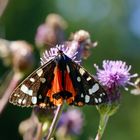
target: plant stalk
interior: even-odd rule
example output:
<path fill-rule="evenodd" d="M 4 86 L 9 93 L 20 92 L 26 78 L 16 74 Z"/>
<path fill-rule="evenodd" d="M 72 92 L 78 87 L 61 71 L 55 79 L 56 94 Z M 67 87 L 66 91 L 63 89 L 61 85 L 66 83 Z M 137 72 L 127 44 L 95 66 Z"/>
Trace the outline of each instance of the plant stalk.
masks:
<path fill-rule="evenodd" d="M 12 78 L 8 86 L 1 99 L 0 100 L 0 115 L 2 113 L 4 109 L 8 102 L 10 96 L 13 91 L 18 84 L 21 79 L 22 79 L 22 75 L 18 73 L 15 73 Z"/>
<path fill-rule="evenodd" d="M 101 114 L 100 116 L 100 120 L 99 125 L 98 132 L 96 136 L 95 140 L 101 140 L 102 137 L 107 124 L 109 117 L 109 116 L 106 112 L 105 114 Z"/>
<path fill-rule="evenodd" d="M 50 127 L 49 130 L 46 140 L 50 140 L 53 136 L 58 122 L 61 115 L 62 114 L 63 104 L 61 105 L 59 105 L 56 110 L 55 115 L 52 122 Z"/>

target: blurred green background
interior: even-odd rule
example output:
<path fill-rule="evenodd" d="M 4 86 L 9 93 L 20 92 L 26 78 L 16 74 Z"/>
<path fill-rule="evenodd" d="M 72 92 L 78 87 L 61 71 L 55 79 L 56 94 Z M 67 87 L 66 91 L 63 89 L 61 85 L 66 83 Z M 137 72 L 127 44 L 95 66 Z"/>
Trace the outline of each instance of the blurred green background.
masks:
<path fill-rule="evenodd" d="M 10 0 L 6 9 L 0 20 L 0 37 L 9 40 L 25 40 L 33 44 L 37 28 L 45 19 L 48 14 L 53 12 L 61 15 L 68 23 L 68 28 L 66 31 L 67 38 L 70 33 L 82 29 L 86 30 L 90 32 L 92 40 L 97 40 L 99 44 L 97 48 L 93 50 L 92 55 L 89 59 L 84 62 L 84 67 L 88 69 L 90 72 L 94 73 L 93 63 L 101 64 L 103 59 L 124 60 L 128 64 L 132 65 L 132 73 L 139 73 L 140 69 L 140 0 L 73 0 L 18 0 Z M 140 140 L 140 96 L 134 96 L 129 93 L 129 91 L 125 92 L 123 90 L 121 104 L 120 108 L 116 114 L 110 119 L 104 134 L 103 140 Z M 9 104 L 8 106 L 0 117 L 0 140 L 20 140 L 21 138 L 18 133 L 18 126 L 20 122 L 30 116 L 30 109 L 23 109 Z M 80 140 L 87 140 L 89 136 L 94 137 L 96 133 L 99 119 L 99 115 L 95 107 L 87 107 L 81 108 L 84 112 L 86 121 L 84 127 L 83 133 L 76 139 Z"/>

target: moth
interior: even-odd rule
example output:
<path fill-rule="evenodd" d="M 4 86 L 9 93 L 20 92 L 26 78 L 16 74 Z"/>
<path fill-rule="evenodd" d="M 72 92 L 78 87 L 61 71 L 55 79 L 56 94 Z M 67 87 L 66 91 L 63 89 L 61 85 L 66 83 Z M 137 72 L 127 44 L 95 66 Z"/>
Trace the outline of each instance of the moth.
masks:
<path fill-rule="evenodd" d="M 91 105 L 96 105 L 107 102 L 108 98 L 107 94 L 103 88 L 87 70 L 85 70 L 82 66 L 75 62 L 70 58 L 67 55 L 66 56 L 62 50 L 58 50 L 57 55 L 52 59 L 48 62 L 41 66 L 28 76 L 13 92 L 10 97 L 9 101 L 13 104 L 24 107 L 37 106 L 43 108 L 57 106 L 62 104 L 65 102 L 70 105 L 81 106 L 86 105 L 84 104 Z"/>

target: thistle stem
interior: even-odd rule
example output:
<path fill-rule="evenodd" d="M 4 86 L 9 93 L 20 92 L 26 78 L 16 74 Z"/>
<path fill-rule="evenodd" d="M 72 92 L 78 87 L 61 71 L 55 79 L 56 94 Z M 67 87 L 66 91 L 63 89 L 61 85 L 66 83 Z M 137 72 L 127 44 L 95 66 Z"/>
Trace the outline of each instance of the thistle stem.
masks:
<path fill-rule="evenodd" d="M 0 100 L 0 114 L 1 114 L 5 107 L 8 102 L 10 96 L 12 92 L 19 82 L 21 80 L 22 76 L 21 74 L 17 73 L 16 72 L 13 76 L 11 81 L 10 82 L 8 87 L 3 95 L 3 96 Z"/>
<path fill-rule="evenodd" d="M 38 125 L 36 137 L 35 139 L 37 140 L 41 140 L 42 134 L 42 128 L 43 124 L 42 123 L 38 123 Z"/>
<path fill-rule="evenodd" d="M 46 140 L 50 140 L 54 134 L 57 124 L 62 113 L 63 104 L 61 105 L 59 105 L 56 110 L 55 115 L 52 122 L 50 127 L 49 130 Z"/>
<path fill-rule="evenodd" d="M 107 114 L 100 114 L 100 120 L 99 125 L 98 132 L 96 136 L 95 140 L 101 140 L 103 134 L 105 130 L 109 117 L 110 116 L 106 113 Z"/>

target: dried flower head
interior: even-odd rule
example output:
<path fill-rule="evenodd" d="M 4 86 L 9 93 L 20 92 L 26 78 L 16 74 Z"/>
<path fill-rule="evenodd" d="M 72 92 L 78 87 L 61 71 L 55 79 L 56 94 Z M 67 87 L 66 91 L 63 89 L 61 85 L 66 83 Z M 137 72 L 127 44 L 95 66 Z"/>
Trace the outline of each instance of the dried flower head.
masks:
<path fill-rule="evenodd" d="M 95 47 L 97 46 L 97 42 L 92 42 L 91 39 L 89 32 L 88 32 L 84 30 L 80 30 L 78 31 L 73 34 L 72 33 L 71 40 L 72 40 L 71 43 L 70 42 L 68 46 L 70 47 L 74 44 L 76 47 L 77 45 L 77 48 L 75 47 L 79 53 L 78 55 L 77 53 L 78 57 L 82 57 L 80 59 L 82 58 L 85 59 L 89 57 L 90 55 L 90 49 Z"/>
<path fill-rule="evenodd" d="M 70 109 L 68 110 L 66 111 L 68 112 L 63 113 L 58 124 L 58 131 L 60 130 L 65 130 L 66 135 L 67 134 L 73 134 L 77 135 L 80 134 L 83 126 L 83 122 L 84 120 L 83 115 L 81 111 L 77 109 Z M 63 133 L 64 131 L 62 132 Z"/>
<path fill-rule="evenodd" d="M 87 31 L 83 30 L 81 30 L 77 31 L 77 32 L 73 34 L 73 40 L 80 42 L 84 42 L 91 43 L 90 36 L 90 35 Z"/>
<path fill-rule="evenodd" d="M 135 77 L 138 75 L 136 74 L 131 75 L 129 71 L 130 71 L 131 67 L 130 64 L 128 67 L 125 62 L 121 61 L 114 61 L 104 60 L 103 63 L 103 69 L 99 69 L 97 65 L 95 65 L 95 66 L 97 70 L 97 77 L 99 81 L 102 85 L 107 87 L 108 88 L 121 87 L 119 86 L 125 87 L 127 84 L 132 85 L 134 84 L 131 81 L 130 83 L 131 78 Z"/>
<path fill-rule="evenodd" d="M 31 68 L 32 70 L 32 68 L 34 64 L 34 57 L 32 47 L 30 44 L 24 41 L 12 41 L 10 47 L 10 48 L 12 55 L 12 61 L 14 70 L 18 72 L 22 72 L 29 71 Z"/>
<path fill-rule="evenodd" d="M 9 41 L 1 39 L 0 42 L 0 56 L 3 60 L 5 65 L 12 66 L 15 71 L 18 72 L 23 72 L 27 71 L 31 69 L 34 63 L 34 58 L 33 54 L 32 45 L 28 43 L 25 41 Z"/>

